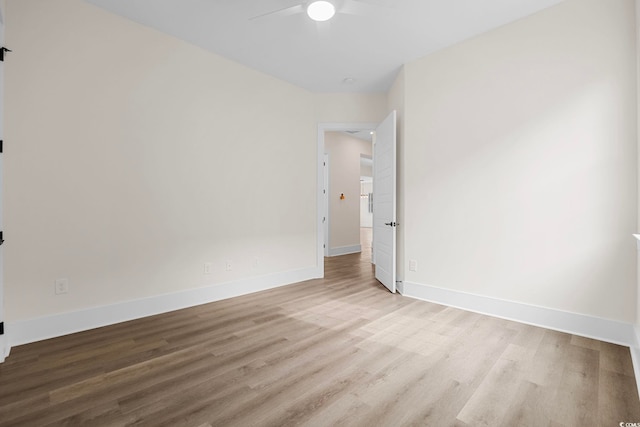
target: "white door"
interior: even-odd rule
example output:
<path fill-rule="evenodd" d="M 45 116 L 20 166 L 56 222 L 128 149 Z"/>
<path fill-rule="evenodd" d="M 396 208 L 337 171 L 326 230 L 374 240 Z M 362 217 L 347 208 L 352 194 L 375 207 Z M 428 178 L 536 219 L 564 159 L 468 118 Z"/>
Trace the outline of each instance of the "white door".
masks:
<path fill-rule="evenodd" d="M 376 129 L 373 150 L 373 246 L 375 265 L 375 277 L 394 294 L 396 290 L 396 163 L 396 112 L 394 109 L 389 115 Z"/>
<path fill-rule="evenodd" d="M 0 241 L 0 363 L 3 362 L 8 353 L 9 348 L 4 331 L 4 302 L 3 298 L 4 294 L 3 279 L 3 247 Z M 4 62 L 0 62 L 0 112 L 3 112 L 4 88 Z M 3 186 L 2 179 L 2 154 L 0 154 L 0 230 L 2 230 L 2 219 L 1 215 L 2 209 L 2 190 Z M 4 46 L 4 10 L 0 9 L 0 48 Z M 3 114 L 0 114 L 0 140 L 3 140 Z"/>

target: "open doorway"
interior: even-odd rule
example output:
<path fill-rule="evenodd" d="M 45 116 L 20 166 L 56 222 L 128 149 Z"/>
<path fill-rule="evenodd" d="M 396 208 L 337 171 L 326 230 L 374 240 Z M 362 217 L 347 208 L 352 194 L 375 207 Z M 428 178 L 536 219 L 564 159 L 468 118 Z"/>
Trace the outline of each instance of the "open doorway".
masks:
<path fill-rule="evenodd" d="M 369 188 L 371 192 L 372 168 L 372 136 L 371 131 L 326 131 L 325 136 L 325 209 L 326 213 L 325 230 L 325 256 L 330 257 L 358 253 L 362 253 L 361 228 L 364 220 L 365 226 L 372 227 L 372 220 L 366 221 L 370 214 L 363 210 L 363 179 L 369 180 Z"/>
<path fill-rule="evenodd" d="M 361 199 L 360 170 L 360 159 L 361 154 L 371 155 L 371 132 L 377 127 L 377 123 L 321 123 L 318 127 L 318 155 L 319 163 L 317 180 L 319 189 L 317 201 L 318 211 L 318 247 L 317 251 L 318 257 L 317 263 L 319 270 L 319 277 L 324 277 L 324 257 L 359 252 L 363 251 L 360 239 L 360 207 Z M 352 167 L 346 172 L 341 164 L 342 159 L 339 153 L 326 149 L 335 144 L 331 138 L 339 134 L 342 139 L 363 139 L 356 136 L 366 136 L 369 149 L 362 152 L 358 149 L 351 149 L 351 161 Z M 347 235 L 341 235 L 340 227 L 332 233 L 332 223 L 340 219 L 331 213 L 331 203 L 342 213 L 350 212 L 351 224 Z M 354 177 L 348 185 L 332 184 L 332 177 L 331 170 Z M 355 157 L 355 165 L 352 164 Z"/>
<path fill-rule="evenodd" d="M 349 196 L 339 189 L 332 188 L 330 182 L 325 186 L 325 177 L 328 172 L 326 166 L 332 163 L 331 156 L 325 156 L 326 134 L 331 131 L 354 133 L 358 131 L 366 131 L 370 133 L 375 129 L 373 136 L 373 204 L 372 255 L 370 260 L 375 266 L 375 278 L 392 292 L 396 293 L 396 228 L 398 224 L 396 220 L 396 154 L 397 114 L 394 109 L 380 124 L 357 124 L 321 123 L 318 127 L 317 210 L 318 214 L 317 229 L 317 259 L 318 277 L 324 277 L 324 252 L 330 253 L 331 246 L 331 232 L 326 232 L 329 237 L 325 238 L 326 227 L 331 224 L 331 216 L 325 209 L 331 199 L 337 197 L 343 201 Z"/>
<path fill-rule="evenodd" d="M 360 242 L 363 252 L 367 252 L 369 256 L 373 256 L 372 250 L 373 248 L 373 155 L 369 156 L 361 153 L 360 158 Z"/>
<path fill-rule="evenodd" d="M 367 254 L 373 260 L 372 256 L 373 228 L 373 155 L 361 154 L 360 161 L 360 240 L 362 248 L 362 252 Z"/>

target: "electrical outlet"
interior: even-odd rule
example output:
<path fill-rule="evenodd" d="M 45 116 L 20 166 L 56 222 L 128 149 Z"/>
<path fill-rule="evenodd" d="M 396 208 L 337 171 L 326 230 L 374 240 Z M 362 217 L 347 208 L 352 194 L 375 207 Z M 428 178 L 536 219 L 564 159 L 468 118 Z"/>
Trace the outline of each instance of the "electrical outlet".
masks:
<path fill-rule="evenodd" d="M 212 263 L 208 262 L 204 264 L 204 268 L 203 271 L 205 275 L 207 275 L 211 274 Z"/>
<path fill-rule="evenodd" d="M 232 269 L 232 262 L 230 261 L 226 261 L 226 271 L 231 271 Z"/>
<path fill-rule="evenodd" d="M 418 265 L 417 260 L 409 260 L 409 271 L 416 272 L 418 267 Z"/>
<path fill-rule="evenodd" d="M 56 295 L 65 294 L 69 292 L 69 280 L 65 278 L 61 278 L 63 279 L 57 279 L 55 280 L 54 289 Z"/>

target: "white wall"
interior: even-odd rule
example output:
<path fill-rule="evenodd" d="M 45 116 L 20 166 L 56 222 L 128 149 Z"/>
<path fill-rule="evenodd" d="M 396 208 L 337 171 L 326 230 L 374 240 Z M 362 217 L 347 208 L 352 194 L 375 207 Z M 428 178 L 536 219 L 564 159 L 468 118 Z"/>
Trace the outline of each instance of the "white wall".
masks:
<path fill-rule="evenodd" d="M 340 248 L 360 248 L 360 154 L 372 155 L 371 143 L 348 135 L 342 132 L 325 132 L 325 151 L 329 156 L 329 253 L 341 253 Z M 345 198 L 340 200 L 340 194 L 344 194 Z M 347 250 L 351 252 L 356 250 Z"/>
<path fill-rule="evenodd" d="M 640 394 L 640 273 L 640 249 L 636 256 L 636 315 L 634 327 L 635 337 L 635 343 L 631 346 L 630 351 L 636 377 L 636 383 Z M 636 121 L 637 155 L 640 156 L 640 0 L 635 0 L 636 57 L 636 98 L 637 114 Z M 639 192 L 637 198 L 636 215 L 640 210 L 640 169 L 638 175 L 637 187 Z M 638 216 L 636 230 L 640 230 L 640 218 Z M 636 160 L 640 166 L 640 157 Z M 640 242 L 638 242 L 638 248 L 640 248 Z"/>
<path fill-rule="evenodd" d="M 5 288 L 7 320 L 12 322 L 187 290 L 213 284 L 314 267 L 316 263 L 316 99 L 310 93 L 104 11 L 79 0 L 7 0 L 6 40 L 14 52 L 6 68 L 6 139 L 4 215 L 8 242 L 5 246 Z M 70 293 L 56 297 L 53 291 L 55 278 L 69 278 Z M 202 274 L 205 262 L 212 262 L 211 275 Z M 225 271 L 226 260 L 232 261 L 232 271 Z"/>
<path fill-rule="evenodd" d="M 636 56 L 633 0 L 568 0 L 560 5 L 410 63 L 405 66 L 404 209 L 405 259 L 418 261 L 418 272 L 403 270 L 408 282 L 433 286 L 625 322 L 636 320 L 636 263 L 635 242 L 629 237 L 637 226 Z"/>
<path fill-rule="evenodd" d="M 640 165 L 640 0 L 635 0 L 636 16 L 635 26 L 636 30 L 636 101 L 637 111 L 636 128 L 637 132 L 636 134 L 638 146 L 638 153 L 637 164 Z M 636 325 L 640 333 L 640 273 L 637 273 L 637 284 L 636 321 Z M 636 213 L 640 212 L 640 171 L 639 169 L 638 178 L 638 195 L 637 199 L 638 203 Z M 637 226 L 636 231 L 640 230 L 640 214 L 637 218 Z M 638 255 L 637 271 L 640 272 L 640 255 Z M 640 345 L 640 339 L 638 343 Z"/>
<path fill-rule="evenodd" d="M 340 123 L 380 123 L 388 114 L 386 102 L 386 94 L 359 94 L 351 93 L 337 94 L 315 94 L 315 98 L 316 115 L 318 122 L 325 123 L 331 122 Z"/>
<path fill-rule="evenodd" d="M 369 163 L 365 164 L 361 163 L 363 162 L 361 160 L 360 171 L 360 176 L 362 177 L 366 177 L 371 178 L 373 175 L 372 156 L 363 157 L 369 161 Z"/>

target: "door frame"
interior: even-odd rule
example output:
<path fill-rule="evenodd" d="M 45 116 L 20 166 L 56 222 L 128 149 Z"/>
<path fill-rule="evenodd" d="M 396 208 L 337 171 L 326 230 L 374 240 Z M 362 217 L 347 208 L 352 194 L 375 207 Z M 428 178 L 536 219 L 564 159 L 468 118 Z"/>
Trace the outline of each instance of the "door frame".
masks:
<path fill-rule="evenodd" d="M 319 278 L 324 278 L 324 247 L 325 243 L 324 234 L 324 225 L 323 221 L 325 209 L 324 188 L 324 172 L 325 144 L 325 132 L 332 131 L 353 131 L 372 130 L 377 128 L 380 123 L 357 123 L 323 122 L 319 122 L 317 130 L 317 251 L 317 272 L 316 276 Z"/>
<path fill-rule="evenodd" d="M 323 204 L 324 208 L 323 219 L 324 236 L 323 234 L 324 240 L 323 244 L 324 252 L 324 257 L 329 257 L 330 235 L 329 231 L 330 229 L 329 202 L 330 186 L 329 174 L 330 166 L 330 157 L 328 153 L 324 153 L 323 172 L 324 179 L 323 190 Z"/>
<path fill-rule="evenodd" d="M 0 363 L 4 362 L 6 356 L 8 356 L 11 349 L 7 334 L 7 327 L 5 319 L 4 300 L 4 282 L 3 249 L 0 245 L 0 321 L 2 324 L 2 332 L 0 335 Z M 5 3 L 3 0 L 0 4 L 0 47 L 4 45 L 5 15 Z M 2 229 L 3 223 L 2 214 L 3 192 L 3 181 L 2 177 L 3 171 L 3 163 L 2 154 L 0 154 L 0 230 Z M 0 111 L 4 111 L 4 78 L 5 74 L 4 69 L 4 61 L 0 73 Z M 0 140 L 4 139 L 4 119 L 0 116 Z"/>

